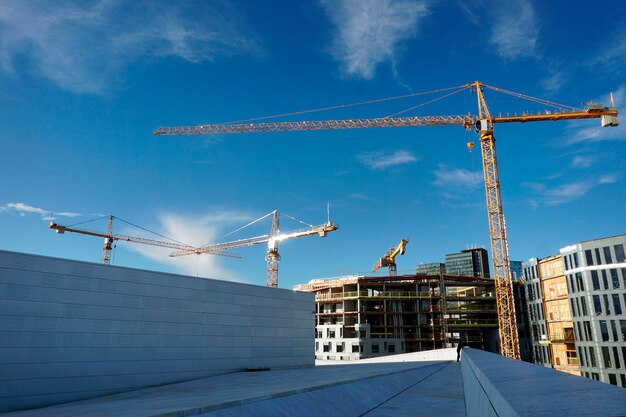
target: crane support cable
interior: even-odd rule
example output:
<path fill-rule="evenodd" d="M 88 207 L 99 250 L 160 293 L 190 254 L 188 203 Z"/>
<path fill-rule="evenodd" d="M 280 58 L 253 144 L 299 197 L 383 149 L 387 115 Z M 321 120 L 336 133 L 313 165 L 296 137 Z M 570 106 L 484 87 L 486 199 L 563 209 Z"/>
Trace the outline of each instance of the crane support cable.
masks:
<path fill-rule="evenodd" d="M 158 233 L 145 228 L 125 220 L 118 217 L 112 216 L 115 219 L 132 226 L 142 230 L 148 232 L 176 243 L 187 246 L 193 246 L 188 244 Z"/>
<path fill-rule="evenodd" d="M 482 84 L 483 86 L 492 90 L 498 92 L 509 95 L 529 101 L 564 110 L 583 111 L 582 109 L 572 106 L 566 105 L 543 99 L 515 92 L 500 88 Z"/>
<path fill-rule="evenodd" d="M 417 105 L 393 114 L 386 117 L 395 117 L 399 115 L 415 109 L 432 103 L 456 94 L 462 91 L 466 90 L 470 88 L 469 86 L 464 87 L 452 92 L 431 100 L 422 103 Z"/>
<path fill-rule="evenodd" d="M 376 99 L 369 100 L 361 102 L 338 105 L 313 109 L 280 114 L 275 115 L 263 116 L 228 122 L 221 123 L 223 124 L 232 124 L 243 123 L 261 120 L 306 114 L 310 113 L 326 111 L 359 106 L 364 105 L 384 102 L 413 97 L 460 89 L 469 88 L 466 86 L 458 86 L 454 87 L 450 87 L 423 92 L 413 93 L 398 96 Z"/>
<path fill-rule="evenodd" d="M 294 217 L 281 212 L 280 215 L 284 216 L 290 219 L 300 223 L 308 227 L 312 228 L 316 227 L 314 225 L 310 224 L 309 224 Z"/>
<path fill-rule="evenodd" d="M 235 230 L 228 233 L 221 237 L 226 237 L 244 229 L 268 217 L 272 215 L 275 212 L 271 212 L 267 214 Z M 208 244 L 202 246 L 207 246 L 211 244 L 212 243 L 208 243 Z"/>
<path fill-rule="evenodd" d="M 109 215 L 102 215 L 102 216 L 92 219 L 76 223 L 66 226 L 67 227 L 74 227 L 83 224 L 89 223 L 95 221 L 104 219 L 109 217 Z"/>

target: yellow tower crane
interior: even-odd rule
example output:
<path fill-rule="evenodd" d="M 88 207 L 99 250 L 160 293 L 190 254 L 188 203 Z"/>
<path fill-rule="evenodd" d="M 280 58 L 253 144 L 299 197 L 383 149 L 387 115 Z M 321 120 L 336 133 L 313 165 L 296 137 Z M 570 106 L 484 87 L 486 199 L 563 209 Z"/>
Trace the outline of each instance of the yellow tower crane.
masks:
<path fill-rule="evenodd" d="M 387 117 L 360 119 L 283 122 L 209 124 L 197 126 L 161 127 L 154 132 L 155 136 L 168 135 L 222 134 L 266 132 L 327 130 L 363 128 L 380 128 L 426 126 L 460 125 L 468 129 L 475 128 L 480 138 L 493 268 L 493 276 L 496 287 L 496 296 L 502 355 L 519 360 L 519 349 L 509 257 L 508 241 L 502 204 L 493 125 L 500 123 L 516 123 L 600 118 L 602 127 L 618 125 L 618 111 L 615 107 L 608 108 L 596 103 L 587 103 L 585 110 L 571 107 L 494 87 L 476 81 L 462 86 L 436 91 L 457 90 L 442 97 L 446 97 L 464 90 L 472 90 L 477 94 L 478 104 L 478 115 L 454 115 L 437 116 Z M 483 93 L 485 88 L 543 104 L 558 110 L 535 114 L 525 113 L 519 115 L 505 115 L 492 116 L 486 103 Z"/>
<path fill-rule="evenodd" d="M 113 234 L 112 229 L 112 223 L 115 216 L 108 216 L 108 223 L 107 232 L 103 233 L 61 225 L 54 222 L 49 223 L 48 228 L 55 230 L 59 235 L 68 232 L 104 238 L 102 261 L 103 264 L 110 264 L 112 250 L 114 241 L 122 241 L 142 244 L 146 245 L 162 247 L 179 250 L 193 249 L 193 246 L 184 244 L 179 242 L 171 242 L 149 239 L 133 236 L 117 234 Z M 207 250 L 206 253 L 223 256 L 239 258 L 239 255 L 228 253 L 221 250 Z"/>
<path fill-rule="evenodd" d="M 383 267 L 388 267 L 389 272 L 389 276 L 397 276 L 397 268 L 396 264 L 395 259 L 398 255 L 404 255 L 407 245 L 409 241 L 403 238 L 399 243 L 396 248 L 390 248 L 388 253 L 387 253 L 376 262 L 373 267 L 372 272 L 374 272 Z"/>
<path fill-rule="evenodd" d="M 254 221 L 256 222 L 272 215 L 272 223 L 269 235 L 264 235 L 227 242 L 217 243 L 194 248 L 186 248 L 172 252 L 169 256 L 172 257 L 206 253 L 215 254 L 227 249 L 231 249 L 267 243 L 268 247 L 266 258 L 267 263 L 266 286 L 276 288 L 278 285 L 278 268 L 280 257 L 278 245 L 280 241 L 307 236 L 317 235 L 323 238 L 330 232 L 335 231 L 339 228 L 334 224 L 329 219 L 327 223 L 315 226 L 311 224 L 306 228 L 284 232 L 280 232 L 279 227 L 279 215 L 278 211 L 274 211 Z"/>

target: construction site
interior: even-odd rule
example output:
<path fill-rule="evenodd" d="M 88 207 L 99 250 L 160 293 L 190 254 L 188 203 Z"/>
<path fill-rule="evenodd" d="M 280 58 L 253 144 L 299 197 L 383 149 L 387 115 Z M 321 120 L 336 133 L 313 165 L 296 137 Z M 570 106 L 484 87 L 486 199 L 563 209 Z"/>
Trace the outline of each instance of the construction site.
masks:
<path fill-rule="evenodd" d="M 461 343 L 483 350 L 498 352 L 498 325 L 494 281 L 487 279 L 441 274 L 440 276 L 426 275 L 375 277 L 351 277 L 313 281 L 296 287 L 296 290 L 315 292 L 316 314 L 316 360 L 356 360 L 392 354 L 416 352 L 454 347 Z"/>
<path fill-rule="evenodd" d="M 15 416 L 26 410 L 147 388 L 196 380 L 202 385 L 213 377 L 241 372 L 285 371 L 313 367 L 317 361 L 367 364 L 367 360 L 397 361 L 396 374 L 381 366 L 364 367 L 346 380 L 329 371 L 318 371 L 306 384 L 295 390 L 267 383 L 268 391 L 253 390 L 256 396 L 230 397 L 228 402 L 213 398 L 211 404 L 196 401 L 196 407 L 166 405 L 158 415 L 226 415 L 231 407 L 245 414 L 251 402 L 267 401 L 269 409 L 294 405 L 277 405 L 283 397 L 296 401 L 303 392 L 316 391 L 308 400 L 311 411 L 323 390 L 342 390 L 346 384 L 367 385 L 374 393 L 381 388 L 369 384 L 402 381 L 395 391 L 386 392 L 383 403 L 366 402 L 346 412 L 351 415 L 372 411 L 436 373 L 441 387 L 448 378 L 465 381 L 455 388 L 455 416 L 528 415 L 511 409 L 510 401 L 520 394 L 491 381 L 503 378 L 489 369 L 491 362 L 511 369 L 515 378 L 540 372 L 525 383 L 530 387 L 549 370 L 521 368 L 520 340 L 513 278 L 493 127 L 498 124 L 590 119 L 600 119 L 602 127 L 617 127 L 617 109 L 590 102 L 581 110 L 475 82 L 445 90 L 440 99 L 465 90 L 476 94 L 479 114 L 285 122 L 216 124 L 158 128 L 153 135 L 195 135 L 457 125 L 476 132 L 480 143 L 492 266 L 490 270 L 485 250 L 467 249 L 446 260 L 448 270 L 423 266 L 431 271 L 397 275 L 396 257 L 405 253 L 408 239 L 403 239 L 375 262 L 372 273 L 388 267 L 388 275 L 356 276 L 312 280 L 293 291 L 278 288 L 279 241 L 308 236 L 325 237 L 339 228 L 328 218 L 325 223 L 282 232 L 276 210 L 250 223 L 272 218 L 269 234 L 197 246 L 167 238 L 157 240 L 113 233 L 113 216 L 109 216 L 107 231 L 99 232 L 50 222 L 49 227 L 61 235 L 67 232 L 103 238 L 102 265 L 4 251 L 0 253 L 0 277 L 9 290 L 4 296 L 3 326 L 12 333 L 5 351 L 11 360 L 3 368 L 3 376 L 20 375 L 1 399 L 3 411 Z M 111 253 L 117 240 L 172 249 L 170 256 L 240 256 L 229 250 L 267 243 L 265 287 L 111 266 Z M 576 347 L 571 343 L 574 329 L 566 310 L 565 276 L 556 268 L 543 271 L 543 298 L 554 368 L 578 375 Z M 483 91 L 490 90 L 546 105 L 553 110 L 534 113 L 491 115 Z M 585 390 L 589 386 L 559 374 L 555 386 Z M 605 361 L 612 368 L 620 356 L 618 345 L 610 345 Z M 601 397 L 626 398 L 607 385 L 596 389 Z M 614 372 L 590 377 L 624 387 Z M 466 275 L 461 270 L 466 262 L 480 269 Z M 609 341 L 618 343 L 617 320 L 613 322 L 615 337 Z M 623 410 L 612 401 L 611 410 Z M 418 382 L 404 381 L 408 374 Z M 495 361 L 489 352 L 501 355 Z"/>

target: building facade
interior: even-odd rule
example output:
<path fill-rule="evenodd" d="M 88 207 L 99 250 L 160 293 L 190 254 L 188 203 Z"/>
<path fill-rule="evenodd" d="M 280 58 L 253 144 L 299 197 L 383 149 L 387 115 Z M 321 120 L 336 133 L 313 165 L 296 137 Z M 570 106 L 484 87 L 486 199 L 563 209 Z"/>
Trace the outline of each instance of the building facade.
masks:
<path fill-rule="evenodd" d="M 581 372 L 586 377 L 626 388 L 626 257 L 625 253 L 626 243 L 626 234 L 612 237 L 582 242 L 562 248 L 559 252 L 563 258 L 565 273 L 569 290 L 569 299 L 574 325 L 573 329 L 576 341 Z"/>
<path fill-rule="evenodd" d="M 564 273 L 562 256 L 555 255 L 539 260 L 538 264 L 539 276 L 543 298 L 543 304 L 550 355 L 551 365 L 553 369 L 580 376 L 580 371 L 575 344 L 575 339 L 573 330 L 572 313 L 568 299 L 568 287 Z"/>
<path fill-rule="evenodd" d="M 549 347 L 549 342 L 547 339 L 547 327 L 544 314 L 544 306 L 538 267 L 538 258 L 533 258 L 529 260 L 522 262 L 524 285 L 523 283 L 526 299 L 526 309 L 530 333 L 532 362 L 546 367 L 551 367 L 551 363 Z"/>
<path fill-rule="evenodd" d="M 315 292 L 316 296 L 316 360 L 354 360 L 397 353 L 415 352 L 455 346 L 461 340 L 476 348 L 493 351 L 498 351 L 498 325 L 493 280 L 439 274 L 441 275 L 410 275 L 391 277 L 349 277 L 327 280 L 314 280 L 306 284 L 297 286 L 296 290 Z"/>
<path fill-rule="evenodd" d="M 445 254 L 445 269 L 447 274 L 459 275 L 486 278 L 490 278 L 488 255 L 487 251 L 483 248 L 473 248 L 460 251 L 459 253 Z"/>

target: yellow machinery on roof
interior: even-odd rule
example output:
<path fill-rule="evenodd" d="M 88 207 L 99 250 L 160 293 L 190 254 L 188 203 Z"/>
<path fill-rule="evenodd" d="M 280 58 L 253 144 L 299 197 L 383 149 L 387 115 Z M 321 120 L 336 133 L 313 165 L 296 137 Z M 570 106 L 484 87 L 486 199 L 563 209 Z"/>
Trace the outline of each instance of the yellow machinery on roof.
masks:
<path fill-rule="evenodd" d="M 404 255 L 407 245 L 409 241 L 403 238 L 399 243 L 396 248 L 390 248 L 389 252 L 384 255 L 374 264 L 372 272 L 374 272 L 383 267 L 388 267 L 389 271 L 389 276 L 397 276 L 397 269 L 395 260 L 396 256 L 400 255 Z"/>

